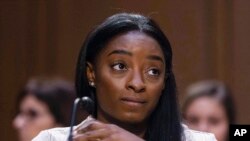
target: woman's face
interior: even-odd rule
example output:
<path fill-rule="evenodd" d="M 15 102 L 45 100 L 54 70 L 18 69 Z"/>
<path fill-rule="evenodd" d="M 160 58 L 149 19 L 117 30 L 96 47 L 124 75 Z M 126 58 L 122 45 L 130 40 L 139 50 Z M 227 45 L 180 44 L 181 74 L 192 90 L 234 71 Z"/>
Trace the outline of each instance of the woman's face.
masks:
<path fill-rule="evenodd" d="M 216 100 L 213 98 L 205 97 L 201 97 L 196 99 L 187 107 L 185 114 L 186 112 L 185 118 L 187 125 L 192 129 L 209 132 L 214 133 L 215 136 L 218 141 L 225 141 L 227 140 L 228 132 L 229 125 L 225 110 L 221 104 Z"/>
<path fill-rule="evenodd" d="M 46 104 L 40 101 L 35 97 L 31 95 L 27 95 L 22 101 L 20 105 L 20 112 L 15 118 L 13 122 L 13 124 L 14 128 L 18 131 L 19 141 L 29 141 L 33 138 L 42 130 L 54 127 L 56 124 L 54 118 L 49 112 L 48 108 Z"/>
<path fill-rule="evenodd" d="M 164 56 L 159 44 L 152 38 L 146 34 L 135 31 L 133 31 L 115 37 L 110 41 L 108 43 L 98 56 L 94 68 L 94 72 L 88 70 L 88 77 L 90 81 L 94 81 L 95 85 L 98 104 L 97 111 L 97 118 L 103 121 L 110 122 L 110 120 L 133 124 L 138 123 L 144 123 L 155 108 L 158 102 L 164 88 L 165 64 Z"/>

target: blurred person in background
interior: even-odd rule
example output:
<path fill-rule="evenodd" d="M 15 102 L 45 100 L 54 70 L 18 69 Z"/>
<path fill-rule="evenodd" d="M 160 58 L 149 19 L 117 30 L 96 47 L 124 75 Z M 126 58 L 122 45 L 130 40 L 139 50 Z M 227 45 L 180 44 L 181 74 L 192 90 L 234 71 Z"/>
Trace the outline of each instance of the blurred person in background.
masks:
<path fill-rule="evenodd" d="M 57 127 L 66 126 L 70 126 L 70 121 L 71 107 L 76 96 L 73 84 L 67 81 L 60 79 L 39 78 L 35 78 L 28 81 L 28 82 L 25 86 L 20 92 L 17 98 L 17 107 L 18 111 L 13 121 L 13 127 L 17 130 L 19 141 L 30 141 L 34 137 L 42 130 Z"/>
<path fill-rule="evenodd" d="M 230 91 L 223 83 L 215 80 L 207 80 L 205 81 L 201 81 L 193 84 L 188 87 L 186 93 L 187 94 L 183 104 L 182 111 L 184 121 L 188 126 L 189 128 L 202 131 L 209 132 L 213 133 L 218 141 L 228 141 L 229 131 L 229 124 L 235 123 L 235 111 L 233 101 L 231 96 Z"/>

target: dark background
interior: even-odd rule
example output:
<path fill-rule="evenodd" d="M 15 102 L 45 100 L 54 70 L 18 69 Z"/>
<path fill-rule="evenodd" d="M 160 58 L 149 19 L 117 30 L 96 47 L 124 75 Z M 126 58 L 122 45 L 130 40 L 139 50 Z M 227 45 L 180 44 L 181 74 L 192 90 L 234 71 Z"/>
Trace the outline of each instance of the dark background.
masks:
<path fill-rule="evenodd" d="M 15 101 L 18 91 L 31 76 L 53 75 L 62 76 L 69 80 L 74 80 L 75 68 L 76 61 L 80 47 L 88 32 L 98 24 L 105 18 L 117 12 L 137 12 L 150 16 L 158 22 L 170 40 L 174 53 L 174 68 L 181 100 L 182 100 L 185 87 L 189 84 L 204 79 L 217 79 L 226 82 L 232 89 L 238 111 L 237 116 L 237 123 L 244 124 L 250 123 L 250 96 L 248 92 L 250 85 L 250 40 L 249 36 L 250 30 L 250 1 L 246 0 L 190 0 L 188 1 L 180 0 L 96 0 L 0 0 L 0 126 L 1 140 L 16 140 L 15 132 L 12 127 L 12 120 L 15 109 Z"/>

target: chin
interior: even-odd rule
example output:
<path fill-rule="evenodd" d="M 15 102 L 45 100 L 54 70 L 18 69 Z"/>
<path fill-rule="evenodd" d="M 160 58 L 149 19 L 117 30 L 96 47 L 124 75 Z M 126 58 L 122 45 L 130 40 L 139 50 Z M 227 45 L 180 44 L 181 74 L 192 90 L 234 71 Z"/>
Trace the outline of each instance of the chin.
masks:
<path fill-rule="evenodd" d="M 144 118 L 146 117 L 141 115 L 143 114 L 138 113 L 125 113 L 121 118 L 123 122 L 130 123 L 134 124 L 143 122 L 143 120 L 144 122 L 146 118 Z"/>

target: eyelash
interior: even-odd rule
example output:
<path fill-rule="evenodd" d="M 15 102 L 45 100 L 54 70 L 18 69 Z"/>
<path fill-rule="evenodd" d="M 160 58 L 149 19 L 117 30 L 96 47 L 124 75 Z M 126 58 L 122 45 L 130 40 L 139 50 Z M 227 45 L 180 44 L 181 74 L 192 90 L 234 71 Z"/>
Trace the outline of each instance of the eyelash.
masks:
<path fill-rule="evenodd" d="M 125 63 L 120 62 L 116 62 L 112 64 L 111 67 L 113 70 L 118 71 L 127 70 L 127 67 Z M 118 68 L 117 69 L 117 67 L 118 67 Z M 121 67 L 123 68 L 120 68 Z M 124 70 L 124 68 L 125 68 L 125 69 Z"/>
<path fill-rule="evenodd" d="M 159 76 L 161 73 L 159 69 L 155 68 L 150 68 L 149 71 L 146 72 L 150 73 L 150 71 L 154 71 L 152 72 L 156 71 L 156 74 L 150 74 L 148 75 L 155 76 Z"/>
<path fill-rule="evenodd" d="M 124 71 L 128 69 L 126 64 L 122 62 L 116 62 L 112 64 L 111 67 L 113 70 L 118 71 Z M 151 68 L 147 70 L 147 72 L 150 76 L 155 77 L 159 76 L 161 73 L 161 71 L 159 69 L 155 68 Z M 153 74 L 150 74 L 151 71 Z M 154 74 L 155 73 L 157 74 Z"/>

